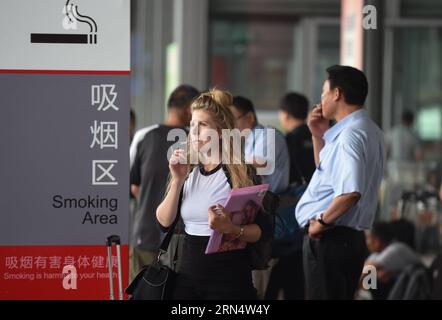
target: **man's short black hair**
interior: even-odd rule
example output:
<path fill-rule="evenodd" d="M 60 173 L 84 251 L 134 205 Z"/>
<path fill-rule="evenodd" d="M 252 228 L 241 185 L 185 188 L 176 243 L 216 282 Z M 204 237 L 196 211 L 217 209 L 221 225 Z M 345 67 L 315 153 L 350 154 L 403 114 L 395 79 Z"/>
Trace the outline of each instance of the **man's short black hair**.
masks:
<path fill-rule="evenodd" d="M 407 220 L 403 218 L 390 222 L 392 230 L 392 232 L 394 240 L 407 244 L 410 248 L 415 249 L 415 226 L 412 222 Z"/>
<path fill-rule="evenodd" d="M 382 222 L 376 222 L 378 223 L 374 223 L 371 232 L 372 235 L 377 238 L 386 245 L 390 244 L 393 241 L 394 237 L 392 225 L 390 223 Z"/>
<path fill-rule="evenodd" d="M 347 66 L 335 65 L 327 68 L 328 78 L 330 86 L 330 90 L 334 89 L 337 87 L 341 90 L 345 100 L 348 104 L 361 106 L 364 105 L 368 92 L 368 83 L 365 74 L 361 71 L 353 67 Z"/>
<path fill-rule="evenodd" d="M 402 121 L 406 124 L 411 125 L 413 123 L 414 119 L 414 113 L 409 110 L 405 110 L 402 114 Z"/>
<path fill-rule="evenodd" d="M 255 109 L 253 104 L 252 101 L 244 97 L 240 96 L 235 96 L 233 99 L 233 106 L 240 111 L 241 114 L 245 114 L 249 112 L 252 112 L 254 115 L 255 113 Z"/>
<path fill-rule="evenodd" d="M 183 84 L 174 89 L 174 90 L 170 95 L 167 104 L 168 109 L 172 108 L 183 109 L 188 108 L 194 99 L 198 97 L 200 93 L 197 89 L 192 86 Z"/>
<path fill-rule="evenodd" d="M 131 107 L 130 112 L 130 122 L 134 124 L 136 123 L 136 117 L 135 113 Z"/>
<path fill-rule="evenodd" d="M 309 104 L 308 99 L 304 95 L 293 92 L 289 92 L 282 99 L 280 105 L 280 110 L 284 111 L 294 118 L 304 120 L 306 119 L 308 114 Z"/>

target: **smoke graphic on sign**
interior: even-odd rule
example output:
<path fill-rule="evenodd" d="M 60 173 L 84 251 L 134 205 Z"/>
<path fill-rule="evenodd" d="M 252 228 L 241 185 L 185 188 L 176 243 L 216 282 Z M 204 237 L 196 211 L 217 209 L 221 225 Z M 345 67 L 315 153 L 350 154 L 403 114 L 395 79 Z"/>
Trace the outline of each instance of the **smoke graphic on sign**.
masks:
<path fill-rule="evenodd" d="M 78 23 L 83 23 L 89 25 L 89 33 L 84 34 L 62 33 L 31 33 L 31 43 L 55 43 L 62 44 L 60 43 L 69 44 L 97 44 L 97 32 L 98 30 L 97 25 L 94 19 L 90 17 L 79 13 L 78 7 L 79 6 L 69 2 L 72 0 L 67 0 L 67 1 L 63 8 L 62 13 L 64 14 L 62 22 L 62 27 L 66 30 L 78 30 Z"/>

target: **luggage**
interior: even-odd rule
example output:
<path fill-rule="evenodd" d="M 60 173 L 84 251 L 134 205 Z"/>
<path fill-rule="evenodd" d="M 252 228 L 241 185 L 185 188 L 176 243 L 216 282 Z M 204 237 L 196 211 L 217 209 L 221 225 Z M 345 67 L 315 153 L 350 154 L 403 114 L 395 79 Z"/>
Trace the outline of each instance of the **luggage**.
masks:
<path fill-rule="evenodd" d="M 431 275 L 432 279 L 432 299 L 435 300 L 442 300 L 442 253 L 439 253 L 434 260 L 430 268 Z"/>
<path fill-rule="evenodd" d="M 388 300 L 426 300 L 430 299 L 431 295 L 431 281 L 429 272 L 426 267 L 421 264 L 417 264 L 406 267 L 398 277 L 388 295 Z"/>
<path fill-rule="evenodd" d="M 112 235 L 107 238 L 107 252 L 108 258 L 109 278 L 110 300 L 115 300 L 114 292 L 113 279 L 113 272 L 112 249 L 112 245 L 114 244 L 116 245 L 117 263 L 118 285 L 119 289 L 119 300 L 123 300 L 122 276 L 121 258 L 120 243 L 121 243 L 119 235 Z"/>
<path fill-rule="evenodd" d="M 302 246 L 304 234 L 297 221 L 295 215 L 296 206 L 308 186 L 304 184 L 290 187 L 285 193 L 280 195 L 281 202 L 280 206 L 276 212 L 275 235 L 275 240 L 273 246 L 273 256 L 276 257 L 288 256 L 293 254 L 294 252 L 302 250 Z"/>
<path fill-rule="evenodd" d="M 436 193 L 423 190 L 409 192 L 408 190 L 402 193 L 401 198 L 398 202 L 397 208 L 398 218 L 401 220 L 406 220 L 411 222 L 415 227 L 415 239 L 407 239 L 407 243 L 413 242 L 418 252 L 423 253 L 435 253 L 439 248 L 439 240 L 438 223 L 440 218 L 438 212 L 438 197 Z"/>

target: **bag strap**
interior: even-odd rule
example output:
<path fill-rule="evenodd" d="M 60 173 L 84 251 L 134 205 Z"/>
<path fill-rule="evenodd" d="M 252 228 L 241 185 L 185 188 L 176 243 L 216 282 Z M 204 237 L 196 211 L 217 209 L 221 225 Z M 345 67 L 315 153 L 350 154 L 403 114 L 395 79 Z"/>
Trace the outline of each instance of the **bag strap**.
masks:
<path fill-rule="evenodd" d="M 179 220 L 180 214 L 181 205 L 183 196 L 183 191 L 184 187 L 182 187 L 179 197 L 177 210 L 177 214 L 175 219 L 171 226 L 169 228 L 166 235 L 161 244 L 159 249 L 158 262 L 162 254 L 166 253 L 170 242 L 174 233 L 175 229 L 176 226 Z"/>
<path fill-rule="evenodd" d="M 230 172 L 228 171 L 227 166 L 226 167 L 223 163 L 222 168 L 227 179 L 227 181 L 229 184 L 232 189 L 232 184 Z"/>

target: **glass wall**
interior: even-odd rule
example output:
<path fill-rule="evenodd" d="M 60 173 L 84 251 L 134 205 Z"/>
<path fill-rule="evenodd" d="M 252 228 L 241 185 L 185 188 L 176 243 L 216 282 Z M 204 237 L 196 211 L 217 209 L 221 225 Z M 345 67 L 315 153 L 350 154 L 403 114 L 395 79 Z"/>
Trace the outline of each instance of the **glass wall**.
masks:
<path fill-rule="evenodd" d="M 319 101 L 325 76 L 325 69 L 331 65 L 339 63 L 339 39 L 340 35 L 338 22 L 325 18 L 285 19 L 270 19 L 257 17 L 250 19 L 212 19 L 209 43 L 209 85 L 227 89 L 234 93 L 248 97 L 254 102 L 261 123 L 279 127 L 277 112 L 280 100 L 287 92 L 292 91 L 303 93 L 309 98 L 312 105 Z"/>
<path fill-rule="evenodd" d="M 317 35 L 318 33 L 317 50 L 317 57 L 316 62 L 314 68 L 315 68 L 314 89 L 314 95 L 313 99 L 318 99 L 311 102 L 315 104 L 319 102 L 322 91 L 323 82 L 326 76 L 325 70 L 330 66 L 337 64 L 339 64 L 340 56 L 340 29 L 339 25 L 319 25 Z"/>
<path fill-rule="evenodd" d="M 415 128 L 421 139 L 428 143 L 440 143 L 442 139 L 442 28 L 430 27 L 404 27 L 395 30 L 394 58 L 393 75 L 393 125 L 400 123 L 400 116 L 403 111 L 407 109 L 415 112 L 416 116 Z M 431 157 L 438 155 L 428 155 Z"/>
<path fill-rule="evenodd" d="M 258 109 L 271 110 L 277 109 L 279 100 L 289 88 L 290 73 L 297 71 L 292 69 L 296 58 L 294 47 L 296 23 L 253 20 L 239 20 L 235 21 L 223 20 L 213 20 L 211 24 L 210 45 L 210 86 L 216 86 L 230 90 L 235 94 L 239 94 L 250 98 L 255 104 Z"/>
<path fill-rule="evenodd" d="M 415 114 L 415 120 L 412 128 L 420 141 L 420 156 L 408 161 L 398 161 L 390 158 L 388 162 L 388 170 L 385 179 L 385 191 L 386 201 L 383 208 L 386 219 L 404 218 L 413 222 L 416 229 L 416 247 L 420 253 L 430 253 L 436 251 L 440 248 L 442 236 L 442 212 L 437 195 L 441 181 L 442 169 L 442 27 L 429 20 L 422 19 L 420 15 L 418 20 L 399 18 L 389 30 L 393 37 L 392 45 L 387 45 L 385 55 L 392 54 L 391 65 L 386 67 L 385 73 L 390 75 L 385 78 L 392 91 L 383 93 L 391 96 L 391 103 L 387 106 L 390 120 L 384 123 L 384 132 L 390 132 L 391 128 L 400 128 L 402 113 L 407 110 Z M 413 2 L 407 1 L 402 4 L 402 12 L 409 12 L 406 5 L 411 6 Z M 391 143 L 401 143 L 399 140 Z M 403 148 L 407 147 L 405 140 Z"/>

